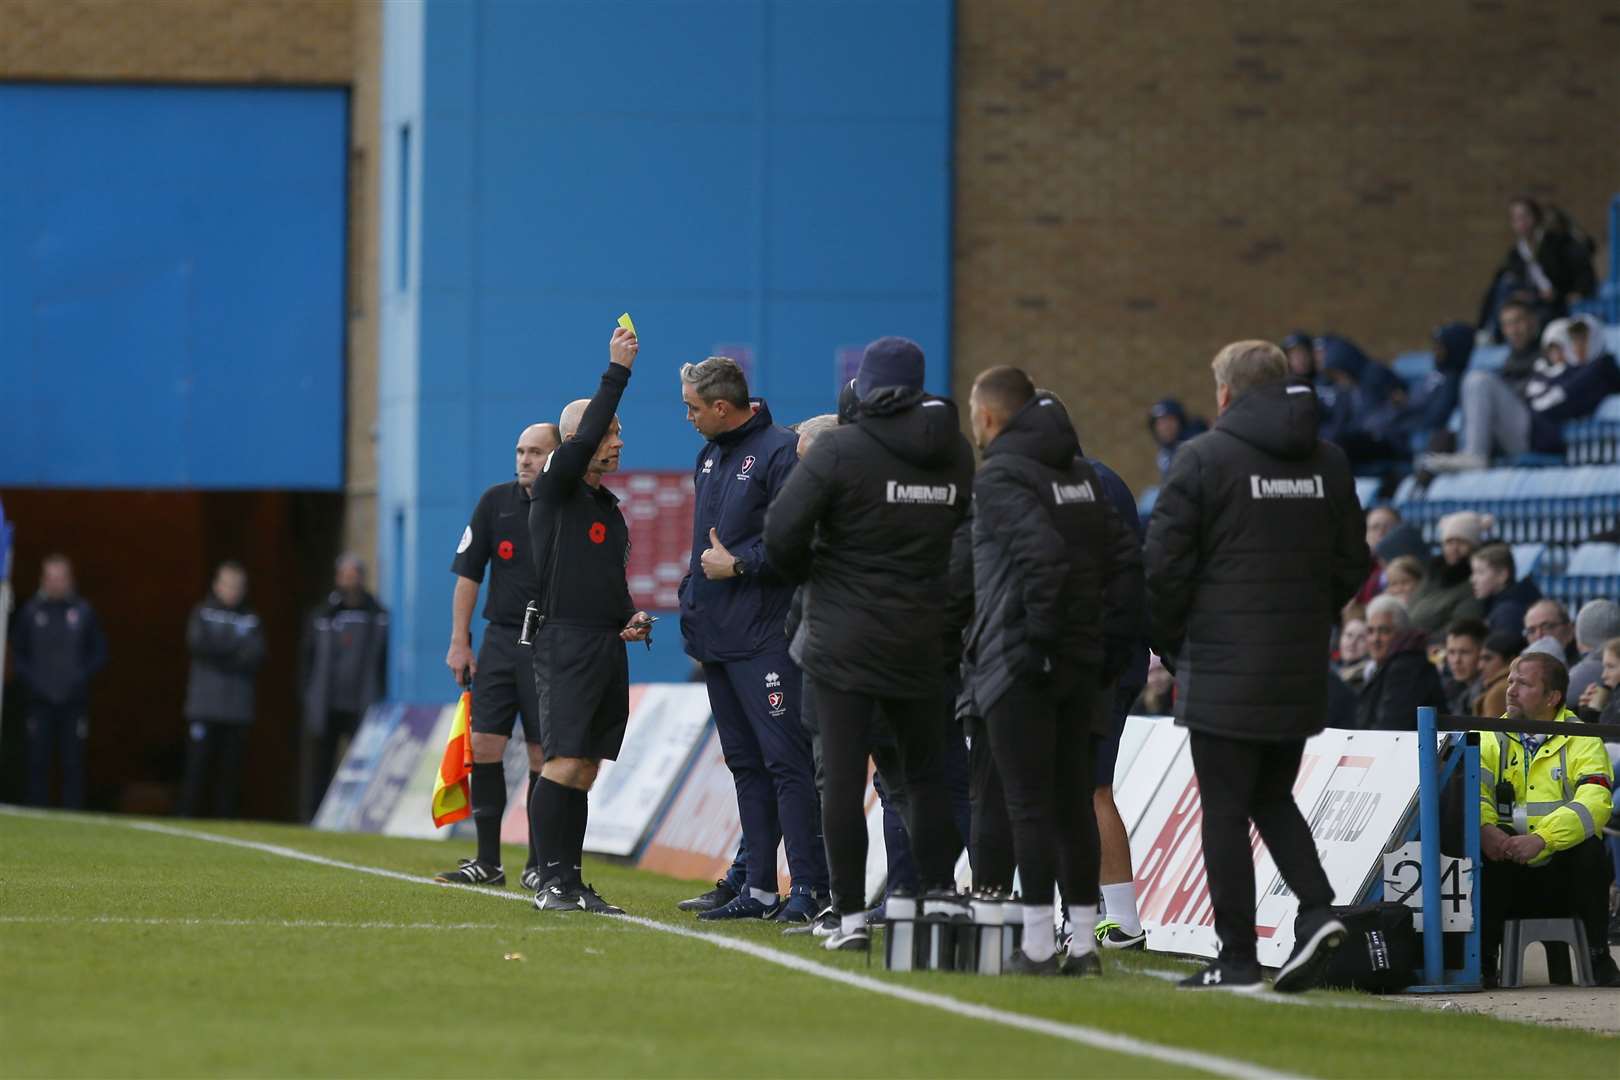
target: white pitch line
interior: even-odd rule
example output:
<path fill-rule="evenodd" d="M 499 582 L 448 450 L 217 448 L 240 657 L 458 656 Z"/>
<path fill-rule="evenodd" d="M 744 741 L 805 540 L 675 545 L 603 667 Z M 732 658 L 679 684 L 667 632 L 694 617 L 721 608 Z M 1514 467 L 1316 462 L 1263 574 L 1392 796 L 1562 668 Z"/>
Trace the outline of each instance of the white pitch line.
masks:
<path fill-rule="evenodd" d="M 1299 1074 L 1283 1072 L 1234 1058 L 1161 1044 L 1082 1025 L 1046 1019 L 960 1000 L 816 963 L 800 956 L 771 949 L 743 940 L 729 938 L 626 914 L 611 920 L 710 944 L 825 980 L 951 1014 L 1052 1037 L 1081 1045 L 1238 1080 L 1294 1080 Z M 529 903 L 531 899 L 525 894 L 440 883 L 401 872 L 328 858 L 288 847 L 159 824 L 84 815 L 58 816 L 0 805 L 3 814 L 121 827 L 236 847 L 320 865 L 422 885 L 461 890 L 493 898 Z"/>
<path fill-rule="evenodd" d="M 287 920 L 209 918 L 136 917 L 98 915 L 94 916 L 0 916 L 0 925 L 122 925 L 212 927 L 256 927 L 298 929 L 389 930 L 470 930 L 511 929 L 500 924 L 467 922 L 453 923 L 419 922 Z"/>

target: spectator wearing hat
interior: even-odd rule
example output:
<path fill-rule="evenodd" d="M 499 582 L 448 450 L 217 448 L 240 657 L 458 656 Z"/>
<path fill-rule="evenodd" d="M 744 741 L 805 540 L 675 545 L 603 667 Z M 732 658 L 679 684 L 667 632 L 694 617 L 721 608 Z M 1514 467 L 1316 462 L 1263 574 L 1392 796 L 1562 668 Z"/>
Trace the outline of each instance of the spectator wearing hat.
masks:
<path fill-rule="evenodd" d="M 1475 598 L 1482 604 L 1485 621 L 1494 630 L 1520 630 L 1524 628 L 1526 612 L 1542 597 L 1540 591 L 1530 579 L 1517 579 L 1515 562 L 1511 548 L 1503 543 L 1490 543 L 1479 549 L 1470 558 L 1471 568 L 1470 583 Z"/>
<path fill-rule="evenodd" d="M 1427 377 L 1414 394 L 1415 422 L 1417 431 L 1427 433 L 1431 450 L 1449 450 L 1455 445 L 1448 429 L 1450 418 L 1460 402 L 1461 386 L 1471 359 L 1475 338 L 1474 329 L 1466 323 L 1450 322 L 1435 328 L 1431 336 L 1434 346 L 1435 370 Z"/>
<path fill-rule="evenodd" d="M 1500 717 L 1506 709 L 1506 684 L 1511 663 L 1524 651 L 1526 644 L 1521 634 L 1515 630 L 1496 630 L 1487 636 L 1481 649 L 1479 676 L 1482 689 L 1471 705 L 1472 716 Z"/>
<path fill-rule="evenodd" d="M 1459 618 L 1480 617 L 1483 609 L 1472 593 L 1470 581 L 1470 557 L 1480 546 L 1484 535 L 1494 524 L 1492 517 L 1471 511 L 1460 511 L 1445 516 L 1440 520 L 1441 555 L 1431 560 L 1427 580 L 1408 606 L 1413 625 L 1434 636 Z"/>
<path fill-rule="evenodd" d="M 1367 465 L 1409 458 L 1409 446 L 1404 444 L 1400 426 L 1406 401 L 1405 388 L 1389 368 L 1367 356 L 1356 344 L 1340 336 L 1327 335 L 1316 339 L 1315 347 L 1322 376 L 1336 391 L 1328 396 L 1318 391 L 1323 404 L 1322 437 L 1339 445 L 1354 464 Z"/>
<path fill-rule="evenodd" d="M 1601 682 L 1604 644 L 1611 639 L 1620 637 L 1620 605 L 1609 599 L 1595 599 L 1581 607 L 1574 622 L 1574 637 L 1579 657 L 1569 670 L 1569 700 L 1580 703 L 1588 688 Z"/>
<path fill-rule="evenodd" d="M 1155 403 L 1148 412 L 1148 429 L 1157 445 L 1156 458 L 1161 477 L 1167 477 L 1171 462 L 1177 449 L 1188 440 L 1208 430 L 1208 426 L 1203 420 L 1189 417 L 1179 400 L 1167 397 Z"/>

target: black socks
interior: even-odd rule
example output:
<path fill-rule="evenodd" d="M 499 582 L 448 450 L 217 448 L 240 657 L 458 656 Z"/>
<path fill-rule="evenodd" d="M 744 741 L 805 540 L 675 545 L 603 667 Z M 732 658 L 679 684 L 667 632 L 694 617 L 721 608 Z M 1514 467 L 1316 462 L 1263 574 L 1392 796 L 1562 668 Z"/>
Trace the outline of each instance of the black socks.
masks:
<path fill-rule="evenodd" d="M 487 763 L 473 763 L 471 780 L 471 799 L 477 836 L 477 860 L 490 866 L 501 866 L 500 833 L 506 805 L 506 789 L 503 764 L 499 761 Z"/>
<path fill-rule="evenodd" d="M 542 883 L 559 877 L 565 885 L 577 885 L 580 881 L 579 873 L 588 814 L 588 792 L 567 787 L 541 776 L 536 783 L 529 808 L 531 837 L 536 839 Z"/>

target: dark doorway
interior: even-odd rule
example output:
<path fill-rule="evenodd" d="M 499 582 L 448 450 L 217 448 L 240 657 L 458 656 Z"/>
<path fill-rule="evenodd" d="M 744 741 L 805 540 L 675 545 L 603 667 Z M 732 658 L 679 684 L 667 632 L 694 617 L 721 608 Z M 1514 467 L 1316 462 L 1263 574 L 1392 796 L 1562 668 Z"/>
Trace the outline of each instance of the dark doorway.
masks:
<path fill-rule="evenodd" d="M 241 806 L 245 817 L 292 820 L 298 811 L 299 646 L 305 614 L 330 590 L 332 563 L 339 551 L 343 502 L 340 494 L 273 491 L 232 492 L 0 489 L 7 519 L 15 523 L 14 588 L 19 606 L 36 589 L 42 557 L 57 551 L 72 559 L 79 591 L 96 610 L 108 640 L 109 662 L 93 686 L 88 753 L 88 798 L 92 809 L 161 814 L 173 809 L 184 761 L 186 725 L 182 716 L 188 667 L 185 633 L 189 610 L 207 591 L 214 567 L 228 558 L 242 562 L 249 576 L 249 602 L 264 621 L 268 653 L 258 681 L 256 719 L 249 736 Z M 0 754 L 0 801 L 21 801 L 21 696 L 14 681 L 7 686 Z"/>

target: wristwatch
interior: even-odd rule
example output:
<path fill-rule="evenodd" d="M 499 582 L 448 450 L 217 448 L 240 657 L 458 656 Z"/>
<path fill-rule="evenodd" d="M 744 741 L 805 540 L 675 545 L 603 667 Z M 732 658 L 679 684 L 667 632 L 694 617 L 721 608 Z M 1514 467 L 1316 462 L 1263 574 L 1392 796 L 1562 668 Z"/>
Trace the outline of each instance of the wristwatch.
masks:
<path fill-rule="evenodd" d="M 745 575 L 746 569 L 744 561 L 740 558 L 734 558 L 732 566 L 734 576 L 740 577 Z"/>

